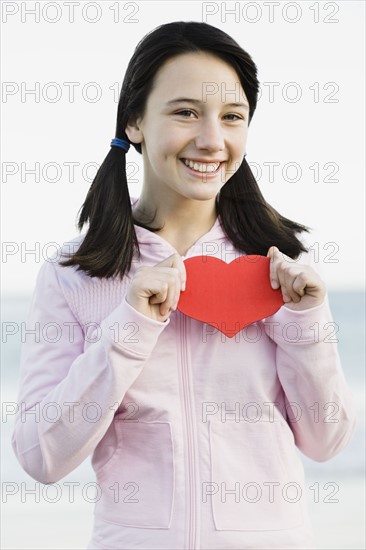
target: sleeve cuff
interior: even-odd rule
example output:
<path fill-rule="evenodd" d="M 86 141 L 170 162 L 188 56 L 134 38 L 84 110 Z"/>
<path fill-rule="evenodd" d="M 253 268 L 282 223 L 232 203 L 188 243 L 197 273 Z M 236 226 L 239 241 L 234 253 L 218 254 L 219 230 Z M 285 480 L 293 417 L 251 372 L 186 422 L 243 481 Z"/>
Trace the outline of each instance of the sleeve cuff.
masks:
<path fill-rule="evenodd" d="M 155 320 L 140 313 L 127 302 L 125 297 L 121 304 L 116 308 L 112 312 L 101 324 L 102 333 L 109 341 L 114 343 L 117 347 L 122 348 L 124 352 L 132 356 L 148 357 L 151 353 L 157 342 L 159 336 L 164 329 L 171 323 L 169 318 L 164 322 Z"/>
<path fill-rule="evenodd" d="M 298 311 L 289 309 L 285 305 L 281 307 L 279 311 L 264 320 L 267 332 L 272 339 L 276 342 L 285 342 L 290 344 L 303 343 L 314 343 L 322 341 L 337 343 L 338 341 L 336 335 L 338 331 L 338 326 L 333 320 L 329 305 L 328 300 L 326 297 L 322 304 L 305 310 Z"/>

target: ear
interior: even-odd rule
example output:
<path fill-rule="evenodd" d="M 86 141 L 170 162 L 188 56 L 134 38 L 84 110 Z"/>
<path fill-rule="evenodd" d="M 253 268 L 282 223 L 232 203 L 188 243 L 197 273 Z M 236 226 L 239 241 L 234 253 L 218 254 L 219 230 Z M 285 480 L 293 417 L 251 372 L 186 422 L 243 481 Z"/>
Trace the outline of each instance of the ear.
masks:
<path fill-rule="evenodd" d="M 144 137 L 143 138 L 143 133 L 139 125 L 140 118 L 136 120 L 138 121 L 131 122 L 126 126 L 125 131 L 127 136 L 132 143 L 140 143 L 143 141 Z"/>

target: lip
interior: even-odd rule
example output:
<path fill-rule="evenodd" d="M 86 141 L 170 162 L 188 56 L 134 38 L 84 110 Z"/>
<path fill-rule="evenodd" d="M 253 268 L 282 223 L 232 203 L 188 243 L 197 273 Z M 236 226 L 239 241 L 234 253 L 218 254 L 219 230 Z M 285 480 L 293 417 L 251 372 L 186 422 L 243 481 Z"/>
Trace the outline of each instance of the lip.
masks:
<path fill-rule="evenodd" d="M 222 163 L 226 161 L 226 159 L 221 160 L 219 159 L 196 159 L 189 157 L 183 157 L 179 159 L 184 162 L 184 160 L 189 160 L 194 162 L 210 164 L 210 163 L 214 164 L 220 162 L 218 163 Z"/>
<path fill-rule="evenodd" d="M 202 172 L 196 171 L 192 169 L 184 163 L 184 159 L 180 159 L 181 163 L 188 173 L 203 180 L 209 179 L 215 177 L 219 174 L 224 163 L 224 161 L 215 161 L 216 162 L 220 162 L 220 163 L 216 171 L 212 172 Z M 195 161 L 198 162 L 208 162 L 206 161 Z M 213 163 L 214 161 L 210 161 L 210 163 Z M 188 160 L 192 160 L 194 159 L 190 159 Z"/>

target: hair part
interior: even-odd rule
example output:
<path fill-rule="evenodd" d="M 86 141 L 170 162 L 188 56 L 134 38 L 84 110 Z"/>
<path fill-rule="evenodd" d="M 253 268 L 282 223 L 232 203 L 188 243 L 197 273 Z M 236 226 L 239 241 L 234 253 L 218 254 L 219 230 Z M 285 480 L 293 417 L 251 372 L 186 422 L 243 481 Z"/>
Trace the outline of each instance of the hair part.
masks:
<path fill-rule="evenodd" d="M 231 65 L 237 73 L 249 103 L 248 126 L 256 109 L 259 89 L 256 66 L 250 55 L 231 37 L 221 30 L 206 23 L 179 21 L 161 25 L 150 32 L 138 43 L 127 67 L 119 98 L 115 137 L 129 141 L 125 131 L 128 124 L 144 116 L 148 97 L 152 90 L 157 72 L 167 60 L 184 53 L 205 52 L 210 53 Z M 85 224 L 89 222 L 89 227 L 77 251 L 70 255 L 69 259 L 59 263 L 62 267 L 75 266 L 92 277 L 111 277 L 118 276 L 122 279 L 129 270 L 135 253 L 140 257 L 140 252 L 134 224 L 156 232 L 161 228 L 150 227 L 151 220 L 145 224 L 134 220 L 127 180 L 125 152 L 120 148 L 112 147 L 97 172 L 82 206 L 77 226 L 80 232 Z M 224 231 L 236 248 L 248 254 L 266 255 L 269 247 L 274 245 L 291 258 L 297 258 L 305 248 L 295 234 L 309 230 L 305 226 L 285 218 L 266 202 L 245 157 L 239 168 L 220 190 L 216 202 L 216 212 L 220 217 Z M 142 154 L 141 145 L 130 142 L 138 153 Z"/>

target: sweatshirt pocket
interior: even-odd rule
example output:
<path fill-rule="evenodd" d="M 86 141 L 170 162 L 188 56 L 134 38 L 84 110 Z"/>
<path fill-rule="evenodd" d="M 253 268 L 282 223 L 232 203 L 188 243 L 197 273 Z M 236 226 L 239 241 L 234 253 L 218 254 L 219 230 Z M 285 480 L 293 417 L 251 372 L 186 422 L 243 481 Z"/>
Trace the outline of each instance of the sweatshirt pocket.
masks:
<path fill-rule="evenodd" d="M 227 422 L 211 421 L 209 426 L 211 457 L 211 480 L 203 492 L 204 502 L 211 498 L 214 523 L 217 530 L 261 531 L 290 529 L 303 524 L 303 491 L 304 485 L 302 464 L 296 452 L 290 427 L 277 420 L 273 422 Z"/>
<path fill-rule="evenodd" d="M 170 528 L 172 515 L 175 481 L 173 444 L 171 426 L 169 422 L 120 421 L 116 420 L 114 426 L 116 431 L 117 445 L 115 451 L 108 460 L 96 473 L 100 498 L 96 503 L 95 514 L 105 521 L 125 526 L 144 528 Z"/>

